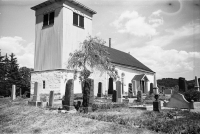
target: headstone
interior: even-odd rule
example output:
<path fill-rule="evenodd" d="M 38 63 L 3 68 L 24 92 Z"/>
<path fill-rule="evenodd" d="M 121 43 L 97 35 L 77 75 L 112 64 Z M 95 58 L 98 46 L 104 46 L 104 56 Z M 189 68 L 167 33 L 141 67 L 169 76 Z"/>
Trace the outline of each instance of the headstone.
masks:
<path fill-rule="evenodd" d="M 112 101 L 113 102 L 117 102 L 117 91 L 115 90 L 113 90 Z"/>
<path fill-rule="evenodd" d="M 175 91 L 171 97 L 169 102 L 164 102 L 164 107 L 167 107 L 181 109 L 194 109 L 194 102 L 188 102 L 185 98 L 183 94 L 179 93 L 176 93 Z"/>
<path fill-rule="evenodd" d="M 179 82 L 178 80 L 179 86 L 179 92 L 186 92 L 187 90 L 187 86 L 185 78 L 181 77 L 179 77 Z"/>
<path fill-rule="evenodd" d="M 150 83 L 150 95 L 153 94 L 153 83 Z"/>
<path fill-rule="evenodd" d="M 121 86 L 121 82 L 119 81 L 117 81 L 116 84 L 117 98 L 117 102 L 122 102 L 122 95 Z"/>
<path fill-rule="evenodd" d="M 112 95 L 113 93 L 113 78 L 109 78 L 109 82 L 108 95 Z"/>
<path fill-rule="evenodd" d="M 100 81 L 98 84 L 98 90 L 97 97 L 102 97 L 102 83 Z"/>
<path fill-rule="evenodd" d="M 65 96 L 64 101 L 63 108 L 69 111 L 70 110 L 71 110 L 75 109 L 73 105 L 74 103 L 74 80 L 73 79 L 69 79 L 66 84 L 65 92 Z"/>
<path fill-rule="evenodd" d="M 34 91 L 33 100 L 34 102 L 39 101 L 40 101 L 39 90 L 38 91 L 39 87 L 38 82 L 35 82 L 34 85 Z"/>
<path fill-rule="evenodd" d="M 139 102 L 143 102 L 142 93 L 142 91 L 140 89 L 137 93 L 137 101 Z"/>
<path fill-rule="evenodd" d="M 94 101 L 94 80 L 92 79 L 88 79 L 90 78 L 86 79 L 87 80 L 83 81 L 83 102 L 82 104 L 84 112 L 87 112 L 85 113 L 92 111 L 92 105 Z"/>
<path fill-rule="evenodd" d="M 50 91 L 49 100 L 49 106 L 52 107 L 53 107 L 54 101 L 54 91 Z"/>
<path fill-rule="evenodd" d="M 161 110 L 161 101 L 153 101 L 153 111 L 157 111 L 160 112 Z"/>
<path fill-rule="evenodd" d="M 133 94 L 132 83 L 129 83 L 128 86 L 128 97 L 131 98 L 133 97 Z"/>
<path fill-rule="evenodd" d="M 33 99 L 30 101 L 28 101 L 28 105 L 36 106 L 45 107 L 47 106 L 47 102 L 44 102 L 40 101 L 39 87 L 38 82 L 35 82 L 34 85 L 34 92 Z"/>
<path fill-rule="evenodd" d="M 12 85 L 12 89 L 11 100 L 15 100 L 16 98 L 16 86 L 14 85 Z"/>
<path fill-rule="evenodd" d="M 195 89 L 198 91 L 200 91 L 199 86 L 199 84 L 197 76 L 195 76 Z"/>

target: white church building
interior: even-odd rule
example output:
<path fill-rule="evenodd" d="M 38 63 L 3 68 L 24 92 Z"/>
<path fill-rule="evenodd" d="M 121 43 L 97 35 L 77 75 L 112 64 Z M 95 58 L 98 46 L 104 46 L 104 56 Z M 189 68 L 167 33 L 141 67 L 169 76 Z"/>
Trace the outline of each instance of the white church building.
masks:
<path fill-rule="evenodd" d="M 66 68 L 68 59 L 70 53 L 80 48 L 80 44 L 90 35 L 92 35 L 92 22 L 93 16 L 97 12 L 74 0 L 49 0 L 30 8 L 35 11 L 36 22 L 35 27 L 35 47 L 34 66 L 34 70 L 31 74 L 31 94 L 33 94 L 34 84 L 37 81 L 39 85 L 39 92 L 42 94 L 49 94 L 49 92 L 53 90 L 57 95 L 63 96 L 65 92 L 65 86 L 67 81 L 74 78 L 74 74 L 73 70 L 67 70 Z M 123 52 L 115 49 L 111 47 L 111 40 L 109 40 L 109 47 L 107 47 L 108 51 L 110 54 L 109 56 L 118 73 L 120 77 L 119 79 L 124 84 L 122 84 L 124 92 L 128 92 L 128 88 L 131 86 L 133 90 L 133 95 L 136 95 L 138 90 L 142 90 L 144 93 L 148 93 L 150 89 L 150 83 L 154 83 L 154 78 L 155 72 L 136 59 L 128 53 Z M 94 94 L 96 97 L 98 90 L 98 83 L 101 82 L 102 84 L 103 94 L 108 88 L 108 82 L 109 76 L 106 72 L 102 74 L 95 70 L 90 77 L 94 80 Z M 74 84 L 74 93 L 81 93 L 81 82 L 79 79 L 75 79 Z M 114 89 L 116 88 L 114 80 L 113 85 Z"/>

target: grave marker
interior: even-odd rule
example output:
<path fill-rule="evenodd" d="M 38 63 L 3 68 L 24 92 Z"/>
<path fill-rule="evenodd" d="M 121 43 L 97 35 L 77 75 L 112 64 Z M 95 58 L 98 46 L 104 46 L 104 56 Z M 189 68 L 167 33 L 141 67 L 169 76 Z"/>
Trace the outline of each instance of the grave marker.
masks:
<path fill-rule="evenodd" d="M 16 98 L 16 86 L 14 85 L 12 85 L 12 89 L 11 100 L 15 100 Z"/>
<path fill-rule="evenodd" d="M 54 91 L 50 91 L 49 100 L 49 106 L 52 107 L 53 107 L 54 101 Z"/>
<path fill-rule="evenodd" d="M 198 91 L 200 91 L 199 86 L 199 84 L 197 76 L 195 76 L 195 89 Z"/>
<path fill-rule="evenodd" d="M 102 97 L 102 83 L 100 81 L 98 84 L 98 90 L 97 97 Z"/>
<path fill-rule="evenodd" d="M 133 97 L 133 94 L 132 83 L 129 83 L 128 86 L 129 86 L 128 89 L 128 97 L 131 98 Z"/>
<path fill-rule="evenodd" d="M 187 90 L 187 84 L 185 78 L 181 77 L 179 77 L 179 82 L 178 80 L 179 86 L 179 92 L 186 92 Z"/>
<path fill-rule="evenodd" d="M 85 113 L 92 111 L 92 106 L 94 99 L 94 80 L 92 79 L 88 79 L 90 78 L 86 79 L 87 80 L 83 81 L 83 104 L 82 102 L 84 112 L 87 112 Z"/>
<path fill-rule="evenodd" d="M 117 98 L 117 102 L 122 102 L 122 95 L 121 86 L 121 82 L 119 81 L 117 81 L 116 84 Z"/>
<path fill-rule="evenodd" d="M 69 111 L 70 110 L 71 110 L 75 109 L 73 105 L 74 103 L 74 80 L 73 79 L 69 79 L 66 84 L 65 92 L 65 96 L 63 104 L 63 108 Z"/>
<path fill-rule="evenodd" d="M 117 102 L 117 91 L 115 90 L 113 90 L 112 101 L 113 102 Z"/>

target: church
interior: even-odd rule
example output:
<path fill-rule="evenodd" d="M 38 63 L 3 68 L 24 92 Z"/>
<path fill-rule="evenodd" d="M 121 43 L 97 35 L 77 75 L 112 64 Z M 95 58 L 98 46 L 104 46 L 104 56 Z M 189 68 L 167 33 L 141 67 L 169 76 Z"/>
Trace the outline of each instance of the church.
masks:
<path fill-rule="evenodd" d="M 65 94 L 65 86 L 68 80 L 74 78 L 74 71 L 66 69 L 69 56 L 69 54 L 80 48 L 80 44 L 90 35 L 92 35 L 92 21 L 93 17 L 97 12 L 82 4 L 75 0 L 49 0 L 30 8 L 35 11 L 35 15 L 36 19 L 35 24 L 35 45 L 34 66 L 34 70 L 31 74 L 31 95 L 34 91 L 34 83 L 38 81 L 39 87 L 39 92 L 42 94 L 49 94 L 49 92 L 53 90 L 55 94 L 61 97 Z M 112 63 L 115 67 L 118 72 L 120 78 L 119 79 L 122 84 L 123 94 L 126 94 L 131 88 L 133 96 L 137 95 L 137 91 L 140 90 L 145 94 L 148 94 L 150 87 L 150 83 L 153 83 L 155 78 L 155 72 L 153 71 L 138 60 L 128 53 L 123 52 L 113 48 L 111 44 L 111 39 L 109 39 L 109 47 L 107 47 L 109 53 L 110 53 L 109 57 Z M 98 90 L 98 83 L 101 82 L 102 86 L 103 94 L 107 93 L 108 87 L 108 83 L 110 76 L 106 73 L 101 73 L 95 70 L 90 77 L 94 80 L 94 94 L 96 97 Z M 81 81 L 78 79 L 74 79 L 74 93 L 81 93 Z M 116 89 L 115 82 L 113 80 L 113 88 Z"/>

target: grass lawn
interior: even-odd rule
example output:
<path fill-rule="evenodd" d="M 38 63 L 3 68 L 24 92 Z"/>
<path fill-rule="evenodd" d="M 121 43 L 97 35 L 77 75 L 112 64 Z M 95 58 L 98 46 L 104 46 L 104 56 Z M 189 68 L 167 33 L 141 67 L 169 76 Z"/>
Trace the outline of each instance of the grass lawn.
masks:
<path fill-rule="evenodd" d="M 85 116 L 90 114 L 85 114 L 84 113 L 85 117 L 81 114 L 58 113 L 55 113 L 48 110 L 48 109 L 29 106 L 27 104 L 28 99 L 25 100 L 21 99 L 11 102 L 9 98 L 0 98 L 0 132 L 1 134 L 6 133 L 21 133 L 19 134 L 26 133 L 46 133 L 50 134 L 50 133 L 54 134 L 67 133 L 97 133 L 99 134 L 104 133 L 119 134 L 124 133 L 131 134 L 154 134 L 155 132 L 145 129 L 143 129 L 132 126 L 125 125 L 113 122 L 102 121 L 88 118 L 89 117 Z M 125 113 L 129 111 L 121 111 Z"/>
<path fill-rule="evenodd" d="M 12 102 L 11 102 L 9 98 L 0 98 L 0 134 L 7 133 L 53 133 L 51 134 L 58 133 L 95 133 L 102 134 L 100 133 L 127 134 L 153 134 L 157 133 L 178 134 L 200 134 L 200 113 L 185 111 L 167 110 L 163 110 L 160 112 L 147 111 L 129 108 L 125 106 L 107 109 L 104 107 L 102 107 L 93 112 L 87 114 L 81 113 L 72 114 L 68 113 L 55 113 L 55 110 L 50 110 L 46 108 L 40 108 L 29 106 L 27 104 L 28 99 L 18 99 Z"/>

